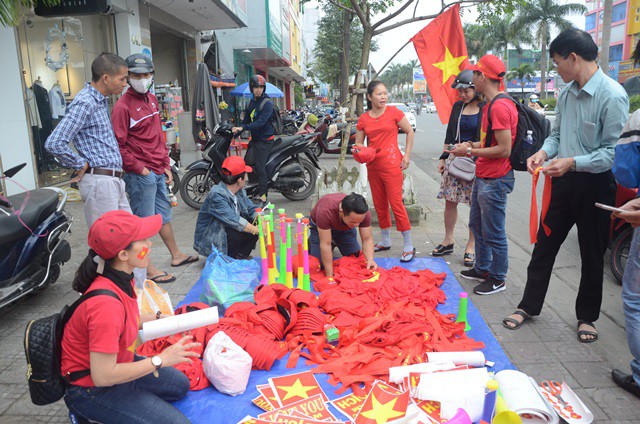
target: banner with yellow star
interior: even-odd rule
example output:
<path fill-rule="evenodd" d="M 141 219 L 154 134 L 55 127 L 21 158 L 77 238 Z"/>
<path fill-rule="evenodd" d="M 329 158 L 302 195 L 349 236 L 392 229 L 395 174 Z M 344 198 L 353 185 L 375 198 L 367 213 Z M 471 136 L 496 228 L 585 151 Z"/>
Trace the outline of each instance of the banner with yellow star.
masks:
<path fill-rule="evenodd" d="M 386 384 L 378 381 L 373 386 L 359 412 L 355 420 L 355 424 L 383 424 L 405 417 L 410 398 L 409 391 L 402 391 Z"/>
<path fill-rule="evenodd" d="M 312 372 L 308 371 L 284 376 L 269 378 L 269 384 L 281 407 L 309 398 L 317 394 L 321 396 L 324 402 L 328 402 L 328 398 L 321 388 Z"/>
<path fill-rule="evenodd" d="M 430 94 L 436 106 L 439 118 L 443 124 L 448 123 L 453 104 L 459 99 L 458 92 L 450 87 L 456 76 L 469 65 L 467 50 L 460 18 L 460 4 L 456 4 L 432 21 L 411 39 L 413 43 L 422 67 Z"/>

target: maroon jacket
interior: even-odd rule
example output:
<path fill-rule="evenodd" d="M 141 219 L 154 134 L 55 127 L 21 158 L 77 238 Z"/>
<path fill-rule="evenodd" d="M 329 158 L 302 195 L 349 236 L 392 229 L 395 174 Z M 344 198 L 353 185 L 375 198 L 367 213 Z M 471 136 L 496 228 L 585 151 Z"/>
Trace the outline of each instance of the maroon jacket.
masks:
<path fill-rule="evenodd" d="M 111 118 L 114 131 L 122 157 L 124 171 L 137 174 L 141 174 L 144 167 L 157 174 L 163 174 L 170 166 L 167 147 L 164 139 L 157 98 L 149 92 L 142 96 L 130 87 L 115 104 Z"/>

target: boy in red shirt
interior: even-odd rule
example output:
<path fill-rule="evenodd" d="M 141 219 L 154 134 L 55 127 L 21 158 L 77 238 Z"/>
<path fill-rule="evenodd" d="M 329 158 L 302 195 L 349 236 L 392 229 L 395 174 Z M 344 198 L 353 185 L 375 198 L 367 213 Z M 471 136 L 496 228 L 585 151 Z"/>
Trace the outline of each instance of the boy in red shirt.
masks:
<path fill-rule="evenodd" d="M 473 82 L 477 91 L 485 95 L 488 104 L 483 108 L 481 135 L 481 140 L 477 142 L 459 143 L 451 153 L 457 156 L 478 157 L 476 164 L 476 180 L 472 193 L 469 225 L 476 239 L 476 263 L 473 268 L 460 272 L 463 278 L 481 282 L 474 289 L 474 293 L 482 295 L 492 294 L 505 290 L 506 286 L 505 281 L 508 268 L 508 246 L 506 234 L 506 216 L 507 194 L 513 190 L 515 181 L 509 158 L 516 134 L 518 119 L 518 112 L 512 100 L 508 98 L 501 98 L 491 101 L 504 90 L 505 64 L 495 55 L 485 55 L 471 68 L 474 73 Z M 491 105 L 491 116 L 487 113 Z"/>

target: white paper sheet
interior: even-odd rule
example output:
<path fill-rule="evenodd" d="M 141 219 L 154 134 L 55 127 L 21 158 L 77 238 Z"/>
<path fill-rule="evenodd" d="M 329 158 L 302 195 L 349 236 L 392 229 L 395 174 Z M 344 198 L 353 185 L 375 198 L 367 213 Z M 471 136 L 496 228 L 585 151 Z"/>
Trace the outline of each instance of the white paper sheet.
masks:
<path fill-rule="evenodd" d="M 482 351 L 463 351 L 461 352 L 430 352 L 426 354 L 428 363 L 437 362 L 451 362 L 457 365 L 468 365 L 474 367 L 485 367 L 485 357 Z"/>
<path fill-rule="evenodd" d="M 410 373 L 426 373 L 450 369 L 456 366 L 451 362 L 443 362 L 441 363 L 423 363 L 404 366 L 393 367 L 389 368 L 389 381 L 396 384 L 402 384 L 404 378 L 409 376 Z"/>
<path fill-rule="evenodd" d="M 169 317 L 144 323 L 141 331 L 140 329 L 140 336 L 143 341 L 146 341 L 175 334 L 218 323 L 219 318 L 217 306 Z"/>

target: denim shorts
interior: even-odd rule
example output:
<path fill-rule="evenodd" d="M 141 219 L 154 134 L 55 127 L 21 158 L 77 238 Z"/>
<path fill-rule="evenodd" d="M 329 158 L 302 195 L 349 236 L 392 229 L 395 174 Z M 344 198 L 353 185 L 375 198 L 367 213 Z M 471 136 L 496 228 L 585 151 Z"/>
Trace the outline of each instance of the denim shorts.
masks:
<path fill-rule="evenodd" d="M 141 217 L 145 217 L 161 214 L 163 224 L 171 222 L 172 215 L 165 178 L 165 174 L 157 174 L 152 172 L 145 176 L 138 174 L 127 173 L 123 178 L 126 185 L 126 191 L 129 198 L 129 204 L 134 215 Z"/>

